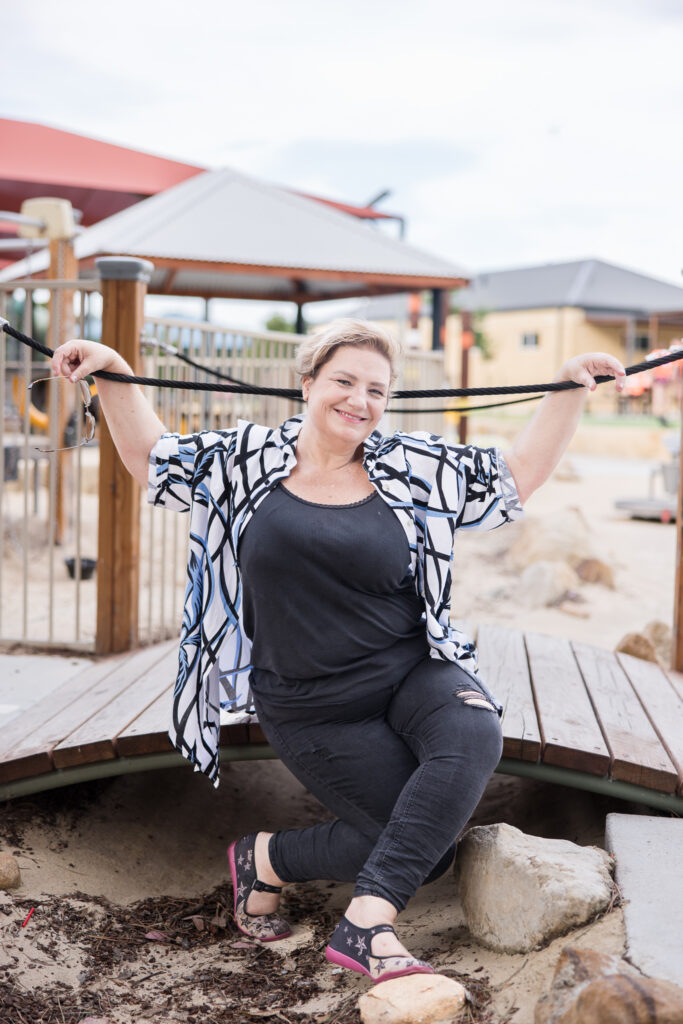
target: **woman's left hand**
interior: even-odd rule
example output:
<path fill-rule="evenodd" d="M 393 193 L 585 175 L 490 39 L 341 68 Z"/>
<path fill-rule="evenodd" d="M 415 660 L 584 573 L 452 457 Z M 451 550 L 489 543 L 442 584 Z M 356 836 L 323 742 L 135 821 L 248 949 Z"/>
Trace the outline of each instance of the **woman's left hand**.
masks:
<path fill-rule="evenodd" d="M 592 352 L 578 355 L 570 359 L 564 364 L 555 378 L 555 382 L 570 380 L 582 385 L 592 391 L 596 389 L 595 376 L 605 375 L 614 377 L 617 392 L 621 392 L 624 388 L 626 380 L 625 369 L 619 360 L 609 354 L 600 352 Z"/>

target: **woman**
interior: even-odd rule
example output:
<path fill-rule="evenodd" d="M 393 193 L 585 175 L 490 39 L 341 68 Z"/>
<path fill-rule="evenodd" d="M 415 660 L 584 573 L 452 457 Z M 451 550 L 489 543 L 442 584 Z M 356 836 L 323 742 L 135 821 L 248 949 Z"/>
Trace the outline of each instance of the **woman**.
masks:
<path fill-rule="evenodd" d="M 268 942 L 289 935 L 289 926 L 277 913 L 282 885 L 296 881 L 327 879 L 356 882 L 353 897 L 327 948 L 327 959 L 379 980 L 433 969 L 410 955 L 395 934 L 392 923 L 419 886 L 440 876 L 452 862 L 456 839 L 475 808 L 501 755 L 500 706 L 477 676 L 475 646 L 449 623 L 451 568 L 454 534 L 460 528 L 493 528 L 521 516 L 521 503 L 551 474 L 573 434 L 595 374 L 613 374 L 621 391 L 625 370 L 613 356 L 592 353 L 568 360 L 555 379 L 577 381 L 583 388 L 547 395 L 509 451 L 452 445 L 426 433 L 382 435 L 377 431 L 396 375 L 399 346 L 384 330 L 361 321 L 340 320 L 301 343 L 297 362 L 308 412 L 273 430 L 241 422 L 236 429 L 185 436 L 168 434 L 136 386 L 98 381 L 102 407 L 121 459 L 155 504 L 191 512 L 189 575 L 170 737 L 174 745 L 217 784 L 220 709 L 256 709 L 264 733 L 284 764 L 338 817 L 310 828 L 246 835 L 228 848 L 236 923 L 242 932 Z M 100 369 L 131 373 L 119 354 L 94 342 L 72 341 L 55 351 L 52 371 L 77 380 Z"/>

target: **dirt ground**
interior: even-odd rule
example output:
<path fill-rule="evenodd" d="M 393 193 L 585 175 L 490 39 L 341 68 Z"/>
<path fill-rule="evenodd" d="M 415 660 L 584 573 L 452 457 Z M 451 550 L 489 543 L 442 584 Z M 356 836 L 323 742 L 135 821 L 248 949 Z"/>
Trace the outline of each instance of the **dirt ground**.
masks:
<path fill-rule="evenodd" d="M 357 999 L 370 983 L 324 962 L 324 945 L 349 896 L 350 886 L 329 883 L 294 886 L 285 893 L 284 912 L 294 925 L 294 935 L 278 944 L 260 945 L 245 941 L 231 922 L 231 893 L 225 851 L 230 840 L 254 829 L 302 826 L 325 817 L 324 809 L 280 766 L 279 761 L 234 763 L 223 768 L 219 790 L 185 768 L 120 777 L 13 801 L 0 807 L 0 849 L 15 853 L 22 871 L 22 887 L 0 895 L 0 1023 L 7 1024 L 77 1024 L 88 1016 L 105 1017 L 113 1024 L 164 1024 L 169 1021 L 221 1024 L 310 1021 L 332 1024 L 358 1024 Z M 456 552 L 453 614 L 476 624 L 487 620 L 571 637 L 610 648 L 625 634 L 655 619 L 672 623 L 676 532 L 673 526 L 632 521 L 614 509 L 614 498 L 644 493 L 656 453 L 651 447 L 647 460 L 626 459 L 618 452 L 599 457 L 576 451 L 558 474 L 528 502 L 527 512 L 541 521 L 569 507 L 580 508 L 601 558 L 613 568 L 616 587 L 581 583 L 575 612 L 524 606 L 516 598 L 518 576 L 505 559 L 515 528 L 461 537 Z M 569 942 L 621 955 L 624 951 L 623 916 L 618 904 L 598 920 L 527 955 L 497 955 L 477 945 L 468 934 L 451 872 L 421 891 L 399 918 L 398 933 L 414 953 L 466 986 L 472 999 L 461 1019 L 496 1024 L 532 1024 L 534 1003 L 548 988 L 560 949 Z M 611 810 L 639 813 L 644 809 L 581 792 L 510 777 L 494 776 L 470 825 L 506 821 L 530 833 L 602 846 L 605 816 Z"/>

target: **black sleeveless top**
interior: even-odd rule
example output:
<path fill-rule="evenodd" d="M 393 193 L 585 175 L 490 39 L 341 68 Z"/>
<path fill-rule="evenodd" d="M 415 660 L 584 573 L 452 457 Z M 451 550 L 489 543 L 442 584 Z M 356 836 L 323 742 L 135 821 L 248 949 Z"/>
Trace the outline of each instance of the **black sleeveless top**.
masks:
<path fill-rule="evenodd" d="M 278 484 L 260 504 L 243 534 L 239 555 L 243 586 L 243 620 L 246 634 L 252 642 L 252 686 L 259 693 L 259 678 L 265 673 L 293 680 L 319 680 L 323 677 L 336 677 L 340 695 L 349 695 L 348 684 L 364 681 L 415 658 L 428 652 L 422 605 L 409 570 L 410 552 L 406 535 L 396 516 L 377 492 L 353 505 L 319 505 L 300 498 Z M 409 670 L 403 667 L 400 678 Z"/>

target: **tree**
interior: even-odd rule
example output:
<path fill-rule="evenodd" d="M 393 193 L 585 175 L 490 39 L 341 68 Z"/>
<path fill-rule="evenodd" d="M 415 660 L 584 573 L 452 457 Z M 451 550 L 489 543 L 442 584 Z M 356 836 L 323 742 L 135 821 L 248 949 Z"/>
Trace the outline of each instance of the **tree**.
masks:
<path fill-rule="evenodd" d="M 294 333 L 296 332 L 296 325 L 295 321 L 290 321 L 280 314 L 273 314 L 265 323 L 266 330 L 277 332 Z"/>

